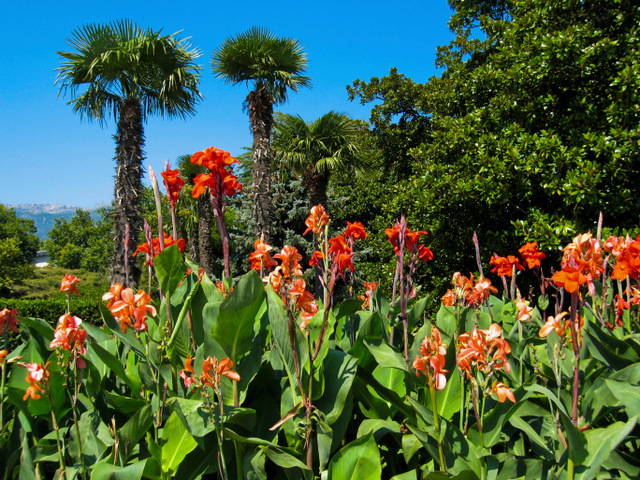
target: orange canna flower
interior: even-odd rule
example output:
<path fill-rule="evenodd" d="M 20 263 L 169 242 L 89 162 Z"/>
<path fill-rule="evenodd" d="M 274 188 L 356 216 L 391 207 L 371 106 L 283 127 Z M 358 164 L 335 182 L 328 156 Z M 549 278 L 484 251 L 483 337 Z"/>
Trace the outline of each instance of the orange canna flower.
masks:
<path fill-rule="evenodd" d="M 554 329 L 558 335 L 562 337 L 566 332 L 569 327 L 570 319 L 565 317 L 568 315 L 568 312 L 562 312 L 555 317 L 549 316 L 545 324 L 541 328 L 539 332 L 539 336 L 543 338 L 549 335 Z"/>
<path fill-rule="evenodd" d="M 518 295 L 518 299 L 516 303 L 516 307 L 518 311 L 516 317 L 518 321 L 530 321 L 532 317 L 532 313 L 534 308 L 529 306 L 529 303 L 525 300 L 521 299 Z"/>
<path fill-rule="evenodd" d="M 28 381 L 29 385 L 23 398 L 23 401 L 30 397 L 32 399 L 36 400 L 41 398 L 41 393 L 45 393 L 48 386 L 48 380 L 50 376 L 49 371 L 48 373 L 49 362 L 44 366 L 37 363 L 31 363 L 29 364 L 19 363 L 27 369 L 27 373 L 26 380 Z"/>
<path fill-rule="evenodd" d="M 131 288 L 121 289 L 120 285 L 119 297 L 117 299 L 111 291 L 104 295 L 102 300 L 109 300 L 108 307 L 116 320 L 120 323 L 121 328 L 125 334 L 128 326 L 133 326 L 133 328 L 139 331 L 147 331 L 148 327 L 146 321 L 148 312 L 154 318 L 157 313 L 155 307 L 151 304 L 151 297 L 143 290 L 139 290 L 137 294 L 134 294 Z M 131 317 L 135 318 L 135 323 L 132 324 Z M 118 288 L 114 289 L 114 292 L 118 291 Z"/>
<path fill-rule="evenodd" d="M 627 244 L 620 250 L 611 278 L 615 280 L 626 280 L 628 276 L 637 281 L 640 277 L 640 235 L 636 240 L 627 242 Z"/>
<path fill-rule="evenodd" d="M 271 258 L 270 253 L 269 253 L 273 248 L 260 239 L 257 239 L 254 244 L 254 252 L 250 254 L 249 259 L 251 264 L 251 268 L 259 272 L 262 270 L 267 270 L 277 265 L 277 261 Z"/>
<path fill-rule="evenodd" d="M 378 287 L 378 282 L 369 282 L 365 281 L 364 286 L 366 290 L 364 295 L 359 296 L 359 299 L 364 302 L 362 306 L 363 309 L 368 309 L 370 306 L 370 302 L 371 298 Z"/>
<path fill-rule="evenodd" d="M 324 228 L 329 222 L 329 216 L 326 212 L 323 206 L 320 204 L 312 207 L 311 209 L 309 217 L 305 220 L 305 224 L 308 228 L 303 232 L 303 236 L 307 234 L 310 230 L 315 235 L 320 235 L 324 233 Z"/>
<path fill-rule="evenodd" d="M 8 355 L 8 351 L 4 349 L 2 350 L 0 350 L 0 366 L 4 366 L 6 358 Z"/>
<path fill-rule="evenodd" d="M 420 355 L 417 355 L 412 366 L 416 371 L 417 377 L 421 371 L 425 376 L 433 378 L 435 389 L 441 390 L 445 387 L 447 382 L 445 374 L 448 372 L 444 369 L 447 346 L 442 344 L 442 342 L 439 330 L 434 326 L 431 330 L 431 336 L 424 339 L 419 348 Z"/>
<path fill-rule="evenodd" d="M 274 255 L 274 258 L 280 259 L 282 272 L 282 273 L 286 279 L 294 275 L 299 277 L 302 276 L 302 270 L 299 263 L 302 258 L 296 247 L 285 245 L 280 253 Z"/>
<path fill-rule="evenodd" d="M 563 287 L 567 292 L 572 293 L 578 291 L 579 286 L 588 282 L 588 278 L 584 275 L 581 272 L 578 268 L 567 266 L 562 269 L 561 271 L 554 274 L 551 279 L 559 287 Z"/>
<path fill-rule="evenodd" d="M 81 280 L 75 276 L 70 274 L 65 274 L 65 275 L 61 283 L 60 289 L 59 291 L 63 292 L 67 292 L 79 294 L 79 292 L 75 284 L 80 282 Z"/>
<path fill-rule="evenodd" d="M 538 250 L 537 242 L 528 242 L 518 250 L 524 262 L 526 262 L 528 268 L 531 269 L 541 264 L 541 260 L 547 256 L 544 253 Z"/>
<path fill-rule="evenodd" d="M 227 357 L 222 358 L 220 361 L 215 357 L 208 356 L 203 363 L 201 379 L 203 385 L 208 385 L 218 389 L 222 375 L 234 381 L 240 381 L 240 377 L 238 373 L 232 370 L 233 362 Z"/>
<path fill-rule="evenodd" d="M 195 372 L 192 365 L 193 359 L 189 354 L 185 362 L 185 368 L 180 371 L 179 375 L 183 380 L 186 389 L 190 389 L 193 385 L 197 386 L 196 378 L 195 380 L 194 375 Z"/>
<path fill-rule="evenodd" d="M 342 234 L 329 240 L 330 246 L 327 253 L 334 264 L 338 266 L 338 271 L 341 275 L 348 267 L 353 273 L 354 267 L 352 260 L 353 252 L 345 237 Z"/>
<path fill-rule="evenodd" d="M 227 167 L 235 163 L 239 164 L 238 160 L 230 155 L 230 153 L 221 149 L 213 147 L 209 147 L 202 151 L 194 153 L 191 157 L 190 162 L 196 165 L 201 165 L 210 170 L 214 170 Z"/>
<path fill-rule="evenodd" d="M 504 403 L 508 399 L 514 403 L 516 402 L 515 398 L 513 394 L 507 386 L 503 382 L 498 382 L 494 380 L 491 392 L 497 394 L 500 403 Z"/>

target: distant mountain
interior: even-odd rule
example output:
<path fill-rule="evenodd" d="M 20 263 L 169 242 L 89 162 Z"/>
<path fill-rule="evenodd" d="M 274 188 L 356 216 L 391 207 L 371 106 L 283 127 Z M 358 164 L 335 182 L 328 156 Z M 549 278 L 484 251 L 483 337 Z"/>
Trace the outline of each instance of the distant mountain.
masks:
<path fill-rule="evenodd" d="M 72 218 L 78 209 L 89 211 L 92 218 L 96 220 L 100 218 L 97 208 L 91 209 L 74 206 L 51 204 L 21 204 L 17 205 L 6 205 L 14 210 L 19 218 L 32 219 L 36 223 L 38 237 L 42 240 L 46 239 L 50 230 L 54 227 L 56 218 L 64 218 L 68 220 Z"/>

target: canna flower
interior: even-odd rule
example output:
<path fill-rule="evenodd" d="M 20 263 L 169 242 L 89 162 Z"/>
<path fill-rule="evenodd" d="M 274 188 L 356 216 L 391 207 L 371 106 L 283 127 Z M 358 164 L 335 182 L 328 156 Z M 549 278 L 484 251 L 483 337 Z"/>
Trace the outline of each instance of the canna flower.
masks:
<path fill-rule="evenodd" d="M 185 183 L 185 181 L 179 176 L 181 172 L 177 169 L 171 170 L 169 162 L 165 162 L 165 171 L 161 172 L 163 178 L 163 182 L 169 198 L 172 208 L 175 208 L 175 205 L 179 197 L 180 192 Z"/>
<path fill-rule="evenodd" d="M 194 377 L 195 372 L 192 365 L 193 359 L 189 354 L 185 362 L 185 368 L 180 371 L 179 375 L 183 380 L 184 384 L 187 389 L 191 388 L 194 383 L 197 387 L 196 379 Z"/>
<path fill-rule="evenodd" d="M 294 275 L 299 277 L 302 276 L 302 269 L 299 262 L 302 260 L 302 255 L 298 251 L 296 247 L 285 245 L 280 253 L 274 255 L 274 258 L 281 260 L 281 271 L 285 278 L 288 278 Z"/>
<path fill-rule="evenodd" d="M 148 241 L 144 243 L 137 246 L 136 250 L 133 254 L 133 256 L 137 256 L 138 253 L 146 253 L 150 257 L 154 257 L 158 255 L 161 251 L 159 238 L 153 238 L 151 246 Z M 170 236 L 163 232 L 163 236 L 164 244 L 165 248 L 177 244 L 179 250 L 183 253 L 185 249 L 186 243 L 185 239 L 180 238 L 176 241 Z M 153 265 L 153 262 L 151 261 L 150 265 Z"/>
<path fill-rule="evenodd" d="M 217 290 L 226 298 L 227 298 L 230 292 L 230 291 L 234 291 L 232 286 L 230 290 L 228 290 L 224 283 L 220 281 L 215 282 Z"/>
<path fill-rule="evenodd" d="M 508 399 L 514 403 L 516 402 L 515 398 L 513 394 L 507 386 L 503 382 L 498 382 L 494 380 L 493 385 L 491 391 L 492 395 L 494 392 L 498 397 L 499 403 L 504 403 Z"/>
<path fill-rule="evenodd" d="M 324 232 L 324 228 L 329 222 L 329 216 L 326 212 L 323 206 L 320 204 L 311 208 L 310 216 L 305 220 L 305 224 L 308 228 L 304 231 L 303 236 L 307 234 L 310 230 L 315 235 L 320 235 Z"/>
<path fill-rule="evenodd" d="M 70 274 L 65 274 L 65 275 L 61 283 L 60 289 L 59 291 L 63 292 L 67 292 L 79 294 L 79 292 L 75 284 L 80 282 L 81 280 L 75 276 Z"/>
<path fill-rule="evenodd" d="M 532 269 L 535 267 L 540 266 L 542 259 L 546 257 L 544 253 L 538 250 L 537 242 L 528 242 L 518 250 L 524 262 L 526 262 L 528 268 Z"/>
<path fill-rule="evenodd" d="M 209 147 L 203 151 L 194 153 L 191 158 L 191 164 L 201 165 L 208 169 L 210 173 L 200 174 L 194 179 L 194 188 L 191 195 L 196 198 L 205 192 L 208 187 L 213 196 L 219 199 L 219 202 L 223 201 L 226 196 L 233 196 L 238 192 L 242 191 L 242 186 L 231 172 L 231 166 L 235 163 L 240 163 L 226 151 L 213 147 Z"/>
<path fill-rule="evenodd" d="M 490 260 L 490 265 L 493 265 L 495 267 L 490 272 L 495 273 L 500 276 L 512 277 L 514 270 L 524 270 L 524 267 L 520 263 L 518 258 L 512 255 L 508 255 L 507 257 L 500 257 L 494 253 L 494 255 Z"/>
<path fill-rule="evenodd" d="M 232 370 L 233 365 L 233 361 L 227 357 L 222 358 L 220 361 L 215 357 L 208 356 L 203 362 L 201 380 L 203 385 L 208 385 L 217 389 L 220 384 L 221 376 L 224 376 L 234 381 L 240 381 L 240 375 L 236 372 Z"/>
<path fill-rule="evenodd" d="M 567 266 L 560 271 L 554 274 L 551 279 L 559 287 L 563 287 L 567 292 L 572 293 L 578 291 L 580 285 L 587 283 L 589 280 L 578 268 Z"/>
<path fill-rule="evenodd" d="M 49 365 L 49 361 L 45 366 L 37 363 L 31 363 L 29 364 L 19 363 L 27 369 L 27 374 L 26 379 L 29 385 L 23 398 L 23 401 L 30 397 L 32 399 L 36 400 L 41 398 L 41 393 L 45 393 L 48 386 L 48 380 L 50 375 L 47 369 Z"/>
<path fill-rule="evenodd" d="M 17 323 L 17 308 L 10 309 L 6 308 L 0 311 L 0 336 L 4 335 L 7 330 L 17 333 L 18 332 Z"/>
<path fill-rule="evenodd" d="M 420 355 L 417 355 L 412 366 L 416 371 L 416 377 L 421 372 L 426 376 L 433 379 L 436 390 L 442 390 L 446 385 L 447 380 L 445 374 L 448 372 L 444 369 L 447 346 L 442 344 L 440 333 L 438 329 L 434 326 L 431 331 L 431 337 L 425 337 L 419 348 Z"/>
<path fill-rule="evenodd" d="M 625 280 L 629 277 L 637 281 L 640 277 L 640 235 L 633 241 L 628 241 L 620 250 L 611 278 L 614 280 Z"/>
<path fill-rule="evenodd" d="M 539 332 L 539 336 L 543 338 L 548 336 L 554 329 L 561 338 L 564 335 L 569 327 L 570 321 L 569 317 L 567 319 L 568 312 L 562 312 L 555 317 L 549 316 L 545 324 L 541 328 Z"/>
<path fill-rule="evenodd" d="M 101 298 L 108 301 L 107 307 L 111 312 L 116 320 L 120 323 L 121 328 L 125 334 L 128 326 L 133 326 L 133 328 L 139 331 L 147 331 L 148 327 L 146 321 L 148 313 L 155 317 L 156 313 L 155 307 L 151 305 L 151 297 L 143 290 L 139 290 L 135 296 L 131 288 L 122 289 L 121 286 L 114 288 L 112 285 L 112 289 Z M 136 321 L 132 325 L 131 318 L 131 316 Z M 118 297 L 114 296 L 116 292 L 119 292 Z"/>
<path fill-rule="evenodd" d="M 355 240 L 360 239 L 364 239 L 368 237 L 368 235 L 364 229 L 363 223 L 359 222 L 352 223 L 347 221 L 347 227 L 344 233 L 344 236 Z"/>
<path fill-rule="evenodd" d="M 260 239 L 257 239 L 254 244 L 254 252 L 250 254 L 249 259 L 251 264 L 251 268 L 259 272 L 262 270 L 267 270 L 277 265 L 277 261 L 271 258 L 270 253 L 269 253 L 273 248 Z"/>
<path fill-rule="evenodd" d="M 322 261 L 324 259 L 324 255 L 321 251 L 317 250 L 315 251 L 314 251 L 310 260 L 309 261 L 309 266 L 313 267 L 314 266 L 320 266 L 323 264 Z"/>
<path fill-rule="evenodd" d="M 354 266 L 352 261 L 353 251 L 351 247 L 347 242 L 345 236 L 341 235 L 329 240 L 329 244 L 328 255 L 333 262 L 338 268 L 338 273 L 341 274 L 348 268 L 353 272 L 354 270 Z"/>
<path fill-rule="evenodd" d="M 466 373 L 468 379 L 472 379 L 475 370 L 487 374 L 494 370 L 504 369 L 507 373 L 512 370 L 506 356 L 511 352 L 511 348 L 508 342 L 502 336 L 502 329 L 498 324 L 494 323 L 486 330 L 475 328 L 472 333 L 467 332 L 459 336 L 457 363 L 461 371 Z"/>
<path fill-rule="evenodd" d="M 518 311 L 516 317 L 517 321 L 530 321 L 532 317 L 533 307 L 529 307 L 529 302 L 518 297 L 518 299 L 516 303 L 516 307 Z"/>
<path fill-rule="evenodd" d="M 365 281 L 364 286 L 366 290 L 364 295 L 357 297 L 364 302 L 362 306 L 363 309 L 369 309 L 370 305 L 371 298 L 378 287 L 378 282 L 369 282 Z"/>
<path fill-rule="evenodd" d="M 0 350 L 0 366 L 4 366 L 6 358 L 8 355 L 8 351 L 4 349 L 2 350 Z"/>
<path fill-rule="evenodd" d="M 419 260 L 424 261 L 433 260 L 434 256 L 430 248 L 418 243 L 422 236 L 429 233 L 425 231 L 420 231 L 412 232 L 409 228 L 405 228 L 404 238 L 401 238 L 402 234 L 402 228 L 400 222 L 396 221 L 395 227 L 384 229 L 389 241 L 394 247 L 394 251 L 396 255 L 400 256 L 400 245 L 404 240 L 404 251 L 409 252 L 416 256 Z"/>

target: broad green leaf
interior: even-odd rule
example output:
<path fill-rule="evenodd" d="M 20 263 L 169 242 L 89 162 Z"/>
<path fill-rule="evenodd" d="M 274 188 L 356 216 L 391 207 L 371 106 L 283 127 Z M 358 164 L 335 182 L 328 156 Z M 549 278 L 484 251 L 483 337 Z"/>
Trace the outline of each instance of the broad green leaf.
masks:
<path fill-rule="evenodd" d="M 324 362 L 325 390 L 321 398 L 315 402 L 315 406 L 325 414 L 327 424 L 332 425 L 339 417 L 344 407 L 346 398 L 350 390 L 356 373 L 357 363 L 357 359 L 343 352 L 335 350 L 329 350 Z"/>
<path fill-rule="evenodd" d="M 418 480 L 416 470 L 412 470 L 396 475 L 391 478 L 391 480 Z"/>
<path fill-rule="evenodd" d="M 407 313 L 407 318 L 410 330 L 412 330 L 414 326 L 420 323 L 423 319 L 423 315 L 427 305 L 429 298 L 425 296 L 416 302 L 415 302 Z"/>
<path fill-rule="evenodd" d="M 586 437 L 588 454 L 583 463 L 587 468 L 576 472 L 576 478 L 582 480 L 589 480 L 595 478 L 598 473 L 603 462 L 607 460 L 611 454 L 631 433 L 637 424 L 638 416 L 636 415 L 627 422 L 616 422 L 605 428 L 587 430 L 584 435 Z"/>
<path fill-rule="evenodd" d="M 330 456 L 333 437 L 333 432 L 324 419 L 316 419 L 315 423 L 316 435 L 316 439 L 319 461 L 319 470 L 323 472 Z"/>
<path fill-rule="evenodd" d="M 400 353 L 395 350 L 388 344 L 379 337 L 367 336 L 363 338 L 363 342 L 366 347 L 372 354 L 379 366 L 389 368 L 393 368 L 408 372 L 407 366 L 405 360 Z"/>
<path fill-rule="evenodd" d="M 397 434 L 399 439 L 401 432 L 401 425 L 396 422 L 390 420 L 374 419 L 365 419 L 360 424 L 358 428 L 357 437 L 362 437 L 372 433 L 377 443 L 381 443 L 381 439 L 388 434 Z"/>
<path fill-rule="evenodd" d="M 516 403 L 512 403 L 509 399 L 502 403 L 496 403 L 490 411 L 484 415 L 483 424 L 483 447 L 487 448 L 492 446 L 500 441 L 502 432 L 510 417 L 516 413 L 523 404 L 523 401 L 531 394 L 527 393 L 527 395 L 521 398 L 518 398 Z M 471 438 L 472 434 L 478 434 L 474 439 L 475 443 L 479 445 L 479 433 L 474 429 L 469 432 Z M 517 398 L 521 395 L 515 394 Z"/>
<path fill-rule="evenodd" d="M 174 244 L 160 252 L 154 259 L 154 266 L 163 295 L 170 297 L 175 290 L 179 282 L 182 280 L 187 269 L 177 245 Z"/>
<path fill-rule="evenodd" d="M 256 315 L 260 309 L 265 297 L 264 286 L 254 269 L 242 277 L 234 289 L 219 307 L 218 316 L 211 335 L 224 349 L 228 357 L 232 359 L 235 363 L 253 347 L 254 340 L 253 329 Z"/>
<path fill-rule="evenodd" d="M 294 469 L 299 470 L 303 477 L 308 480 L 313 479 L 313 472 L 302 462 L 299 459 L 292 455 L 275 446 L 267 445 L 263 445 L 259 447 L 273 463 L 284 469 Z"/>
<path fill-rule="evenodd" d="M 137 480 L 141 479 L 147 462 L 149 458 L 143 460 L 139 460 L 129 465 L 123 467 L 107 463 L 99 463 L 93 467 L 91 477 L 92 480 Z"/>
<path fill-rule="evenodd" d="M 608 379 L 605 380 L 606 385 L 616 398 L 621 402 L 625 409 L 629 418 L 633 417 L 640 414 L 640 386 L 624 382 Z"/>
<path fill-rule="evenodd" d="M 116 431 L 120 442 L 128 441 L 130 445 L 136 445 L 145 435 L 153 425 L 153 412 L 150 405 L 146 405 L 137 412 L 121 427 Z M 123 457 L 123 449 L 120 449 L 118 453 Z M 122 458 L 122 462 L 126 463 L 127 458 Z M 129 449 L 129 454 L 132 454 Z"/>
<path fill-rule="evenodd" d="M 330 463 L 328 475 L 332 480 L 380 480 L 382 477 L 382 470 L 380 454 L 374 437 L 371 433 L 352 441 L 335 454 Z"/>
<path fill-rule="evenodd" d="M 127 375 L 121 361 L 108 351 L 96 342 L 91 342 L 87 350 L 90 359 L 95 355 L 119 378 L 127 385 L 133 394 L 139 392 L 140 386 Z"/>
<path fill-rule="evenodd" d="M 164 426 L 162 434 L 162 468 L 163 472 L 175 472 L 180 464 L 187 454 L 197 447 L 197 443 L 193 436 L 191 435 L 175 411 L 169 417 Z"/>
<path fill-rule="evenodd" d="M 436 325 L 441 332 L 446 335 L 446 339 L 447 341 L 452 338 L 458 327 L 456 318 L 455 313 L 455 308 L 442 305 L 437 313 L 436 321 Z"/>

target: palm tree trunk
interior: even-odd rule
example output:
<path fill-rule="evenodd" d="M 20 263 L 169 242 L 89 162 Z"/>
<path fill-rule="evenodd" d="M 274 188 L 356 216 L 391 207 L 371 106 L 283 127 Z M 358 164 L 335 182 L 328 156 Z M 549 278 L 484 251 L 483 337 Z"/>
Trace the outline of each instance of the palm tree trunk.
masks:
<path fill-rule="evenodd" d="M 114 197 L 114 245 L 115 253 L 111 263 L 112 283 L 116 282 L 125 284 L 127 277 L 129 285 L 137 285 L 141 275 L 141 271 L 133 254 L 136 249 L 142 230 L 142 219 L 139 209 L 139 205 L 142 188 L 142 168 L 144 139 L 141 104 L 138 99 L 126 99 L 120 106 L 116 137 L 116 175 Z M 130 233 L 127 246 L 127 262 L 125 262 L 125 234 L 127 225 L 129 225 Z"/>
<path fill-rule="evenodd" d="M 270 243 L 270 221 L 269 217 L 271 202 L 270 193 L 272 153 L 270 143 L 271 130 L 273 122 L 273 102 L 270 96 L 264 88 L 259 87 L 247 96 L 247 101 L 250 117 L 251 130 L 253 135 L 253 168 L 252 191 L 254 203 L 255 231 L 257 237 L 262 237 L 266 243 Z"/>
<path fill-rule="evenodd" d="M 315 206 L 321 204 L 328 213 L 328 199 L 327 192 L 329 179 L 329 175 L 325 173 L 323 174 L 316 172 L 314 166 L 310 166 L 304 174 L 303 177 L 303 182 L 309 193 L 309 197 L 311 202 L 311 206 Z"/>
<path fill-rule="evenodd" d="M 199 216 L 198 231 L 199 253 L 199 264 L 211 279 L 214 265 L 212 235 L 213 215 L 211 202 L 208 194 L 204 194 L 198 197 L 198 206 Z"/>

